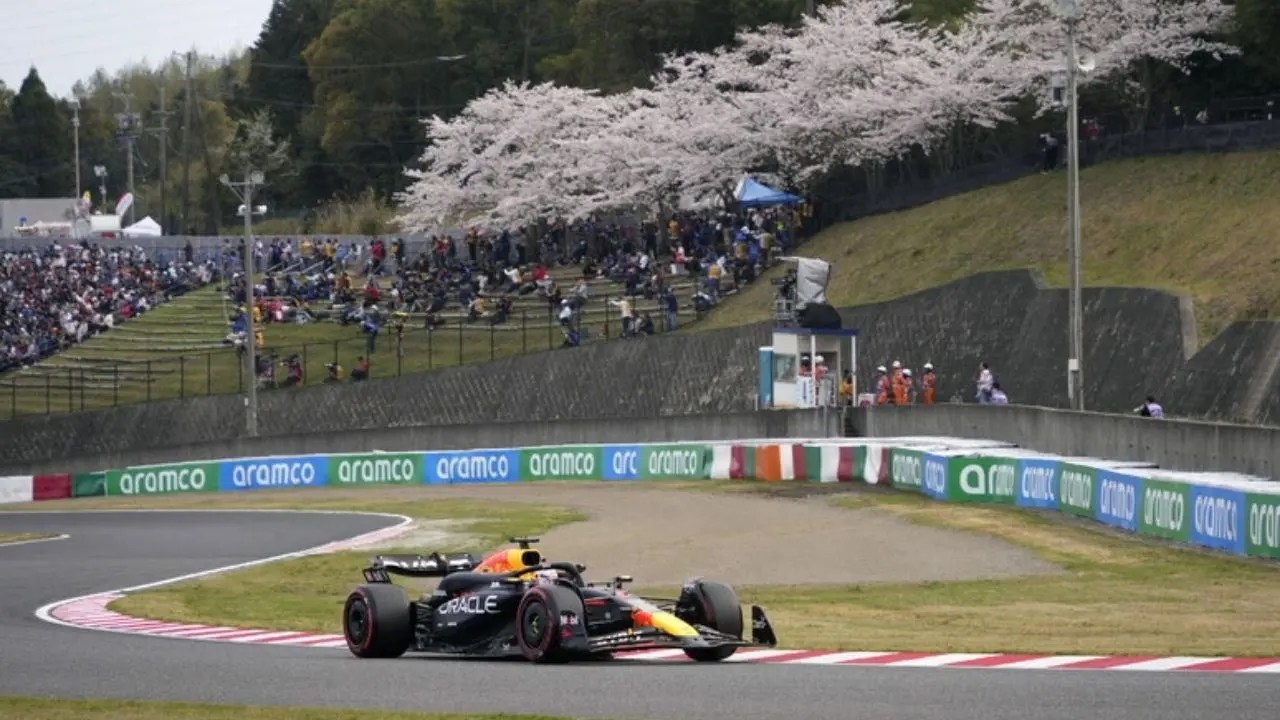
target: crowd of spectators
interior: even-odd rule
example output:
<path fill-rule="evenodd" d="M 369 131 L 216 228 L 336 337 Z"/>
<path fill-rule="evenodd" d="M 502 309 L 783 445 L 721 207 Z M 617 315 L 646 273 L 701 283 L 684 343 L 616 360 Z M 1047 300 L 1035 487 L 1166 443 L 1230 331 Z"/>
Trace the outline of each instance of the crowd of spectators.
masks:
<path fill-rule="evenodd" d="M 217 262 L 197 263 L 183 260 L 151 259 L 141 247 L 108 247 L 82 242 L 0 251 L 0 372 L 34 363 L 114 327 L 117 323 L 144 314 L 152 308 L 213 281 L 218 275 Z"/>
<path fill-rule="evenodd" d="M 0 252 L 0 371 L 35 362 L 85 340 L 174 297 L 213 282 L 225 273 L 229 298 L 234 302 L 226 344 L 244 346 L 250 311 L 258 324 L 312 322 L 325 317 L 358 327 L 367 337 L 366 353 L 374 354 L 377 334 L 390 323 L 402 338 L 406 318 L 415 315 L 428 330 L 446 325 L 446 315 L 456 315 L 456 322 L 501 325 L 522 313 L 553 318 L 561 327 L 567 347 L 586 339 L 582 313 L 602 279 L 618 287 L 607 291 L 620 318 L 623 337 L 639 337 L 676 327 L 682 302 L 675 292 L 680 283 L 690 285 L 686 302 L 701 314 L 727 295 L 748 284 L 793 245 L 805 216 L 787 207 L 734 213 L 677 213 L 662 222 L 634 223 L 594 221 L 549 224 L 535 240 L 518 231 L 433 236 L 411 251 L 405 240 L 376 238 L 362 243 L 310 238 L 258 238 L 253 243 L 255 291 L 250 296 L 244 278 L 245 243 L 225 238 L 219 250 L 197 258 L 193 248 L 152 257 L 141 247 L 105 247 L 85 241 Z M 640 299 L 653 302 L 657 317 L 635 307 Z"/>
<path fill-rule="evenodd" d="M 462 322 L 502 325 L 522 311 L 555 318 L 562 327 L 566 346 L 582 342 L 581 312 L 592 296 L 590 280 L 607 280 L 619 286 L 614 294 L 624 338 L 652 334 L 658 327 L 649 313 L 633 310 L 637 298 L 655 302 L 663 330 L 675 329 L 681 302 L 673 289 L 674 279 L 683 279 L 692 286 L 687 302 L 699 313 L 709 310 L 725 296 L 748 284 L 794 245 L 805 213 L 788 208 L 769 208 L 736 213 L 678 213 L 661 223 L 634 224 L 590 221 L 550 224 L 535 241 L 519 231 L 431 236 L 413 253 L 402 239 L 374 239 L 363 245 L 328 239 L 257 239 L 254 249 L 255 264 L 266 271 L 255 285 L 265 322 L 313 320 L 312 305 L 328 303 L 328 313 L 344 324 L 357 325 L 374 336 L 395 312 L 420 315 L 423 327 L 434 330 L 446 324 L 445 314 L 452 309 Z M 571 281 L 554 269 L 577 268 Z M 244 302 L 243 286 L 236 286 L 237 300 Z"/>

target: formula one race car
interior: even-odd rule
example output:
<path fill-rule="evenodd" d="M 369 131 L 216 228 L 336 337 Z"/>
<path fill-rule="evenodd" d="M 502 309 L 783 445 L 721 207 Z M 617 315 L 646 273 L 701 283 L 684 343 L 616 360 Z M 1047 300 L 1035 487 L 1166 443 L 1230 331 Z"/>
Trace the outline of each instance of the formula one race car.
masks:
<path fill-rule="evenodd" d="M 485 557 L 472 554 L 380 555 L 363 572 L 366 583 L 352 590 L 343 609 L 343 632 L 350 651 L 360 658 L 393 658 L 410 651 L 490 657 L 522 657 L 540 663 L 611 657 L 617 651 L 678 648 L 694 661 L 722 661 L 741 647 L 777 645 L 772 627 L 761 607 L 751 606 L 751 642 L 743 639 L 743 609 L 732 587 L 698 578 L 685 583 L 678 599 L 640 598 L 622 590 L 631 577 L 619 576 L 609 583 L 587 583 L 583 578 L 584 565 L 547 561 L 533 545 L 537 538 L 512 538 L 519 548 L 500 550 Z M 391 583 L 390 574 L 408 577 L 442 577 L 434 593 L 412 601 L 403 587 Z"/>

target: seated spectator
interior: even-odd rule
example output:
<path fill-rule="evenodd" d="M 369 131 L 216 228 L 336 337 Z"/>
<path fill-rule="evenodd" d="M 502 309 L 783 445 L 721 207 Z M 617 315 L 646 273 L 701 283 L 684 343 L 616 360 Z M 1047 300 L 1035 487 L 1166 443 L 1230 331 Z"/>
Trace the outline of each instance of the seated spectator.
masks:
<path fill-rule="evenodd" d="M 720 284 L 723 273 L 723 266 L 718 263 L 713 263 L 708 268 L 707 275 L 703 281 L 702 285 L 707 294 L 714 298 L 718 298 L 720 291 Z"/>
<path fill-rule="evenodd" d="M 490 319 L 490 325 L 498 325 L 507 322 L 514 306 L 512 302 L 508 297 L 503 297 L 498 300 L 492 316 Z"/>
<path fill-rule="evenodd" d="M 715 304 L 715 299 L 709 295 L 704 291 L 699 291 L 694 294 L 692 299 L 695 312 L 699 314 L 708 312 Z"/>
<path fill-rule="evenodd" d="M 994 382 L 992 385 L 991 398 L 988 404 L 999 405 L 1005 405 L 1009 404 L 1009 399 L 1006 394 L 1002 389 L 999 382 Z"/>
<path fill-rule="evenodd" d="M 570 301 L 576 308 L 584 305 L 589 301 L 590 295 L 590 290 L 586 278 L 580 278 L 575 285 L 571 293 Z"/>
<path fill-rule="evenodd" d="M 367 380 L 369 376 L 369 362 L 364 356 L 359 356 L 357 361 L 351 372 L 351 378 L 353 382 Z"/>
<path fill-rule="evenodd" d="M 536 287 L 548 293 L 548 286 L 554 282 L 549 276 L 547 269 L 543 265 L 539 264 L 534 267 L 532 274 L 532 281 Z"/>
<path fill-rule="evenodd" d="M 653 335 L 655 331 L 654 324 L 650 315 L 646 312 L 643 312 L 640 317 L 636 327 L 636 334 L 642 336 Z"/>
<path fill-rule="evenodd" d="M 345 371 L 342 365 L 337 363 L 329 363 L 325 365 L 326 373 L 325 384 L 330 383 L 339 382 L 345 377 Z"/>
<path fill-rule="evenodd" d="M 281 361 L 281 367 L 286 368 L 286 377 L 281 387 L 301 387 L 303 383 L 303 369 L 301 361 L 297 354 L 292 354 Z"/>
<path fill-rule="evenodd" d="M 517 291 L 523 284 L 523 275 L 518 267 L 510 267 L 503 270 L 505 281 L 498 289 L 500 291 Z"/>

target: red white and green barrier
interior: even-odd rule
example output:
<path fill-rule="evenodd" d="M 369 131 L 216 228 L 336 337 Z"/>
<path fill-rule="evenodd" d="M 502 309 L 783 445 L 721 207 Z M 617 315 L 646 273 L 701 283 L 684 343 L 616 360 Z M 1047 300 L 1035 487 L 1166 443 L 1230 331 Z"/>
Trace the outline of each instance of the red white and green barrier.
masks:
<path fill-rule="evenodd" d="M 1165 470 L 1148 463 L 1050 455 L 995 441 L 937 437 L 861 439 L 757 439 L 730 442 L 552 446 L 453 451 L 341 454 L 248 458 L 120 468 L 95 473 L 0 477 L 0 504 L 74 497 L 129 496 L 177 493 L 239 492 L 294 487 L 330 487 L 537 482 L 541 481 L 740 480 L 772 482 L 869 483 L 922 494 L 942 502 L 994 504 L 1068 513 L 1143 535 L 1245 555 L 1280 559 L 1280 484 L 1263 478 L 1216 472 L 1189 473 Z"/>

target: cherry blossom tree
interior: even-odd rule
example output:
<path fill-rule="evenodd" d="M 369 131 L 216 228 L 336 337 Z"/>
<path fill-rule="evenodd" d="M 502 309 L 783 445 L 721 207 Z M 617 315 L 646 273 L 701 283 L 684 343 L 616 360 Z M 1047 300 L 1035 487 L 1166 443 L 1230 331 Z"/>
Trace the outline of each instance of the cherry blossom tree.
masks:
<path fill-rule="evenodd" d="M 993 127 L 1008 120 L 1012 105 L 1031 94 L 1047 98 L 1047 90 L 1064 71 L 1066 31 L 1057 0 L 981 0 L 972 13 L 953 26 L 936 28 L 906 21 L 907 0 L 850 0 L 824 8 L 797 27 L 770 26 L 739 34 L 734 45 L 714 52 L 668 56 L 649 87 L 610 96 L 576 88 L 508 83 L 471 102 L 457 118 L 427 122 L 430 145 L 401 200 L 404 227 L 423 230 L 453 223 L 501 228 L 556 218 L 575 219 L 603 211 L 637 207 L 657 209 L 674 202 L 693 203 L 724 196 L 742 174 L 767 166 L 805 184 L 834 167 L 882 163 L 910 151 L 938 147 L 963 127 Z M 1082 12 L 1076 25 L 1078 46 L 1097 66 L 1083 81 L 1119 83 L 1137 89 L 1142 103 L 1151 96 L 1144 74 L 1155 63 L 1186 71 L 1194 54 L 1227 54 L 1235 49 L 1209 38 L 1231 15 L 1223 0 L 1079 0 Z"/>
<path fill-rule="evenodd" d="M 538 85 L 508 83 L 474 100 L 458 115 L 447 122 L 435 117 L 428 122 L 429 147 L 421 159 L 423 169 L 406 171 L 415 182 L 397 198 L 406 209 L 399 222 L 405 228 L 422 229 L 448 224 L 501 228 L 525 225 L 547 217 L 579 215 L 582 207 L 592 207 L 598 203 L 589 176 L 579 171 L 582 160 L 567 152 L 566 142 L 595 133 L 604 119 L 605 102 L 593 91 L 557 86 L 549 83 Z"/>
<path fill-rule="evenodd" d="M 1079 0 L 1076 27 L 1078 52 L 1091 58 L 1095 69 L 1080 78 L 1082 84 L 1112 83 L 1126 89 L 1142 105 L 1150 103 L 1152 64 L 1165 65 L 1189 73 L 1191 57 L 1204 53 L 1216 58 L 1239 52 L 1237 48 L 1213 38 L 1232 18 L 1233 8 L 1222 0 Z M 983 33 L 1007 38 L 998 48 L 1016 59 L 1023 92 L 1037 93 L 1045 106 L 1050 106 L 1048 88 L 1064 73 L 1067 33 L 1060 0 L 984 0 L 970 22 Z"/>

